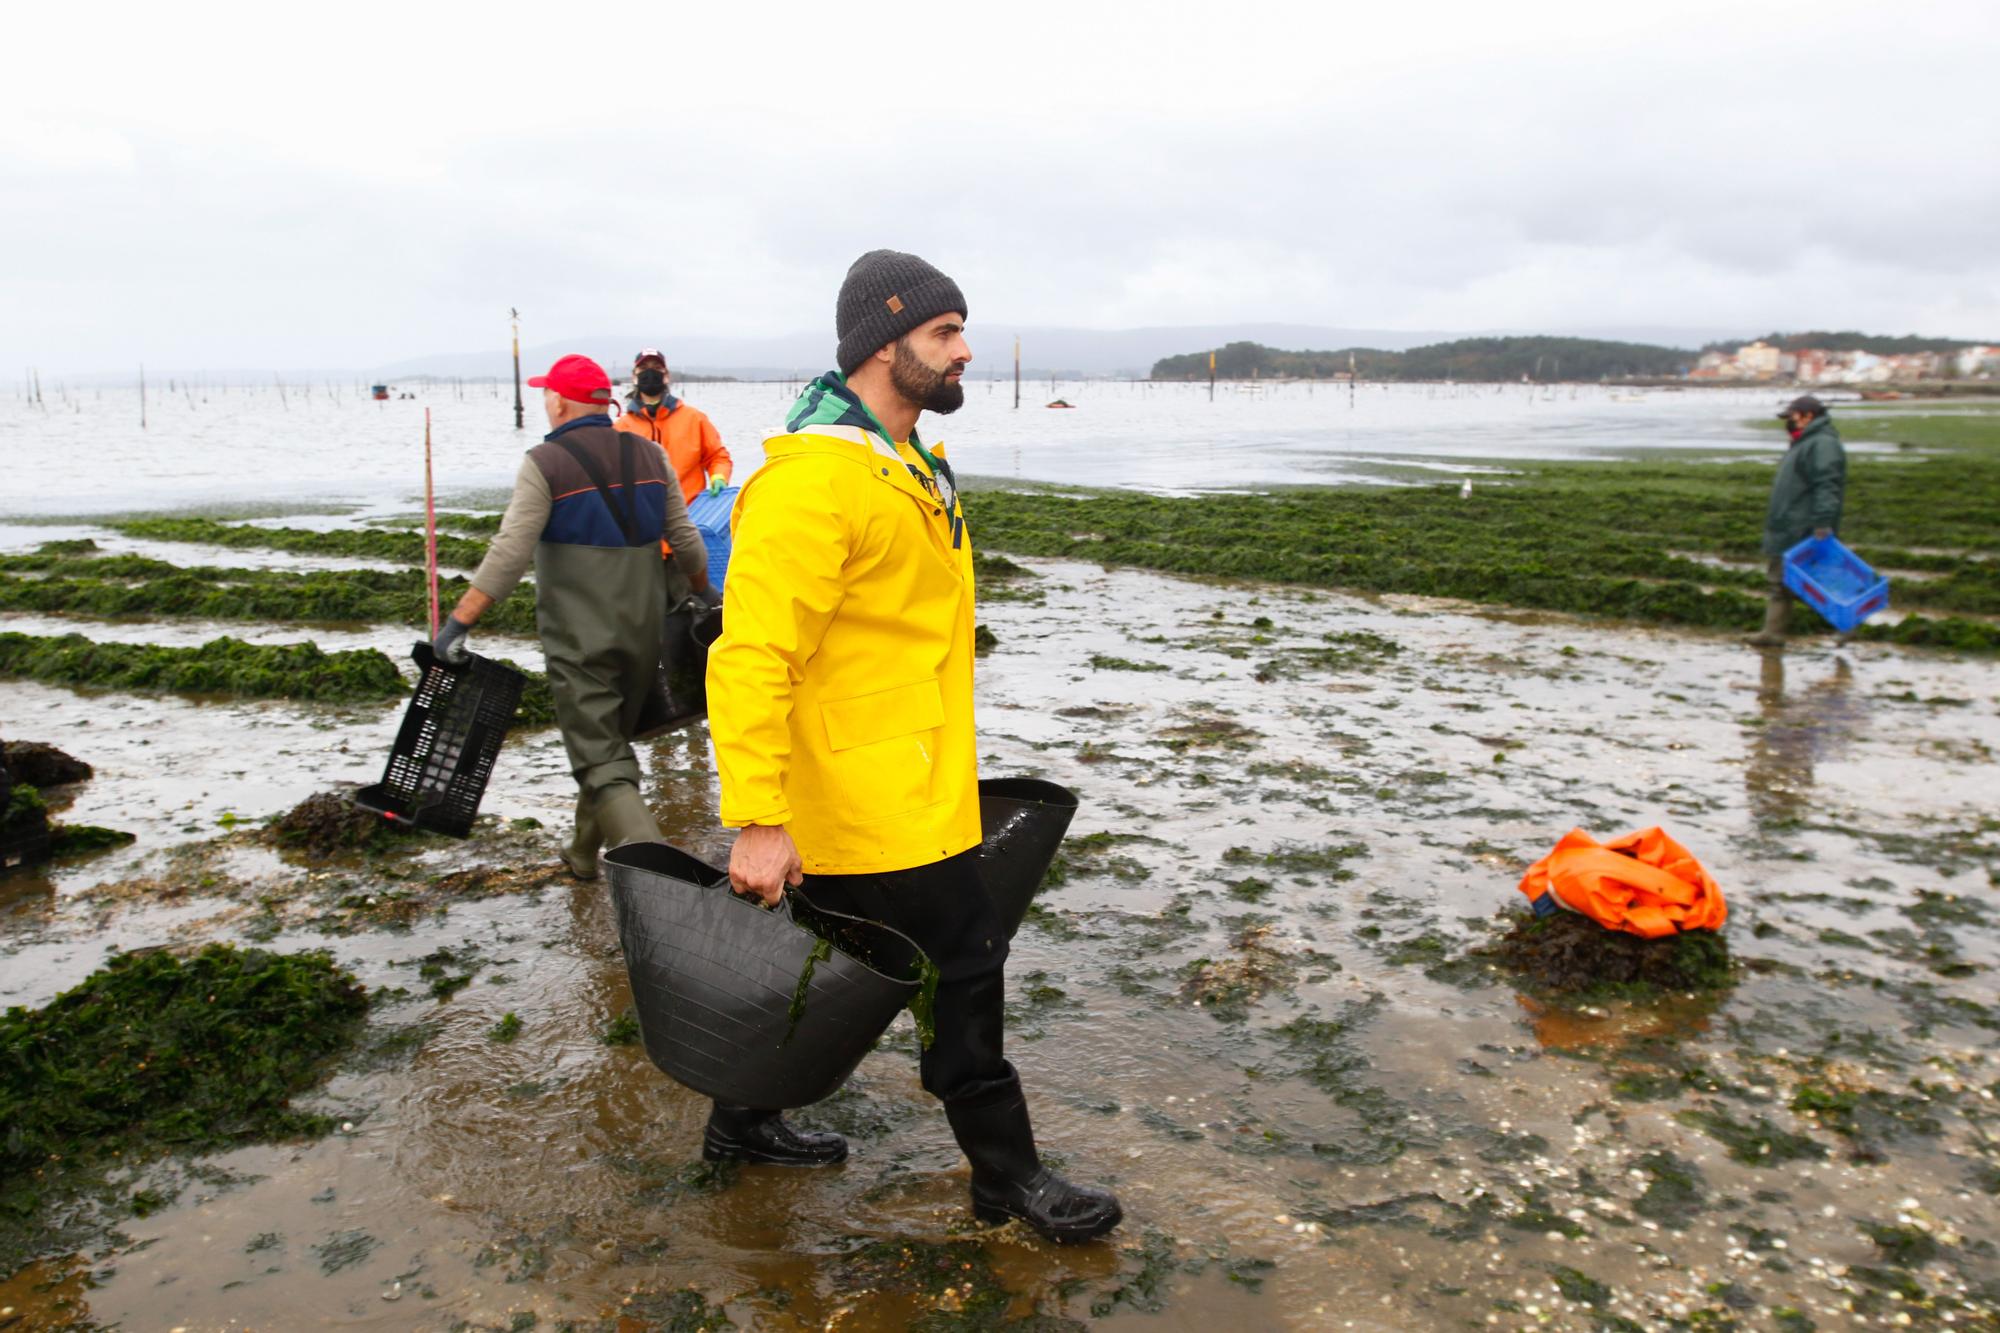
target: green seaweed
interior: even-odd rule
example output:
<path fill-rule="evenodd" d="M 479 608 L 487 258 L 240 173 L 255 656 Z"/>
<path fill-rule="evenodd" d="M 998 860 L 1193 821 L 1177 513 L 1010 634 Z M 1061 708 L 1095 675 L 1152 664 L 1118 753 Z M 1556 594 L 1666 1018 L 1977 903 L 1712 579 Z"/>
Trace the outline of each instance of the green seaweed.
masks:
<path fill-rule="evenodd" d="M 495 659 L 502 664 L 521 672 L 527 678 L 509 730 L 530 730 L 556 725 L 557 719 L 552 688 L 546 674 L 525 670 L 508 659 Z"/>
<path fill-rule="evenodd" d="M 936 1035 L 935 1010 L 936 994 L 940 979 L 940 971 L 927 955 L 920 953 L 918 957 L 918 988 L 907 1006 L 917 1030 L 921 1049 L 928 1051 L 934 1042 Z"/>
<path fill-rule="evenodd" d="M 1666 1152 L 1648 1153 L 1637 1161 L 1637 1167 L 1647 1175 L 1647 1185 L 1640 1198 L 1633 1203 L 1633 1211 L 1640 1216 L 1673 1229 L 1686 1229 L 1706 1204 L 1707 1193 L 1700 1172 L 1696 1167 Z"/>
<path fill-rule="evenodd" d="M 409 689 L 401 673 L 384 653 L 371 649 L 327 653 L 311 643 L 253 645 L 227 636 L 188 648 L 93 641 L 79 634 L 52 637 L 0 632 L 0 676 L 67 685 L 251 698 L 281 698 L 320 702 L 371 702 L 397 697 Z"/>
<path fill-rule="evenodd" d="M 1920 1267 L 1938 1257 L 1944 1249 L 1931 1233 L 1910 1225 L 1894 1225 L 1864 1222 L 1860 1228 L 1882 1252 L 1886 1263 L 1899 1268 Z"/>
<path fill-rule="evenodd" d="M 1719 1110 L 1693 1110 L 1681 1112 L 1677 1117 L 1681 1122 L 1703 1131 L 1724 1144 L 1733 1160 L 1749 1165 L 1769 1167 L 1795 1160 L 1817 1160 L 1827 1156 L 1825 1147 L 1807 1136 L 1791 1133 L 1759 1117 L 1752 1123 L 1738 1121 Z"/>
<path fill-rule="evenodd" d="M 1177 1255 L 1174 1240 L 1160 1231 L 1149 1228 L 1137 1244 L 1121 1247 L 1121 1254 L 1127 1265 L 1121 1268 L 1119 1285 L 1092 1303 L 1090 1313 L 1093 1319 L 1109 1319 L 1121 1305 L 1139 1313 L 1156 1314 L 1165 1310 L 1170 1279 L 1184 1267 Z"/>
<path fill-rule="evenodd" d="M 426 541 L 421 532 L 362 529 L 309 530 L 228 523 L 200 517 L 157 517 L 125 520 L 108 524 L 113 530 L 134 538 L 238 548 L 271 549 L 306 554 L 379 559 L 414 565 L 426 562 Z M 462 568 L 475 567 L 486 551 L 484 542 L 442 535 L 436 540 L 439 563 Z"/>
<path fill-rule="evenodd" d="M 635 1011 L 629 1005 L 623 1012 L 611 1021 L 598 1037 L 602 1044 L 613 1047 L 633 1045 L 640 1040 L 641 1032 Z"/>
<path fill-rule="evenodd" d="M 1170 669 L 1165 664 L 1137 661 L 1117 656 L 1094 653 L 1089 657 L 1089 665 L 1095 670 L 1112 670 L 1134 672 L 1164 672 Z"/>
<path fill-rule="evenodd" d="M 700 1292 L 687 1287 L 665 1292 L 634 1292 L 621 1303 L 616 1314 L 605 1318 L 597 1327 L 607 1333 L 629 1333 L 642 1328 L 647 1333 L 720 1333 L 738 1326 Z"/>
<path fill-rule="evenodd" d="M 1562 1296 L 1566 1299 L 1595 1307 L 1600 1306 L 1611 1299 L 1613 1292 L 1610 1287 L 1577 1269 L 1560 1265 L 1551 1265 L 1549 1270 Z"/>
<path fill-rule="evenodd" d="M 173 567 L 122 576 L 103 568 L 109 561 L 93 561 L 48 577 L 29 578 L 0 574 L 0 610 L 110 618 L 140 617 L 307 624 L 398 624 L 421 630 L 428 628 L 429 594 L 423 570 L 308 572 Z M 481 618 L 482 632 L 533 636 L 536 632 L 533 587 L 525 584 Z M 445 578 L 439 584 L 441 606 L 448 610 L 470 585 L 464 578 Z"/>
<path fill-rule="evenodd" d="M 472 983 L 477 972 L 484 964 L 471 949 L 461 954 L 446 946 L 418 960 L 418 977 L 427 983 L 428 992 L 441 1002 L 450 1000 L 456 993 Z"/>
<path fill-rule="evenodd" d="M 57 824 L 51 827 L 51 856 L 56 857 L 73 856 L 128 845 L 136 841 L 136 834 L 94 825 Z"/>
<path fill-rule="evenodd" d="M 488 1031 L 488 1039 L 496 1043 L 504 1044 L 511 1043 L 517 1039 L 524 1027 L 523 1022 L 516 1013 L 509 1011 Z"/>
<path fill-rule="evenodd" d="M 1039 577 L 1034 572 L 1003 556 L 982 550 L 974 550 L 973 561 L 975 576 L 980 583 L 1012 581 Z"/>
<path fill-rule="evenodd" d="M 344 1269 L 363 1262 L 381 1245 L 381 1241 L 364 1231 L 351 1229 L 335 1233 L 319 1244 L 312 1247 L 312 1252 L 319 1261 L 322 1274 L 329 1276 Z"/>
<path fill-rule="evenodd" d="M 972 1239 L 937 1242 L 906 1239 L 874 1241 L 842 1255 L 836 1278 L 836 1290 L 843 1292 L 877 1292 L 936 1301 L 950 1295 L 951 1309 L 931 1311 L 907 1327 L 916 1329 L 984 1328 L 997 1326 L 1012 1298 L 1001 1281 L 986 1247 Z M 958 1315 L 958 1320 L 949 1323 L 937 1316 Z"/>
<path fill-rule="evenodd" d="M 1348 861 L 1368 855 L 1369 848 L 1358 841 L 1316 847 L 1286 845 L 1261 854 L 1246 846 L 1232 846 L 1223 853 L 1223 862 L 1229 865 L 1259 865 L 1271 870 L 1300 877 L 1316 876 L 1335 882 L 1354 879 L 1356 873 L 1346 867 Z"/>
<path fill-rule="evenodd" d="M 0 832 L 16 832 L 25 827 L 41 828 L 46 822 L 46 803 L 37 786 L 18 781 L 11 784 L 7 792 L 7 801 L 4 812 L 0 812 Z"/>
<path fill-rule="evenodd" d="M 790 1040 L 805 1012 L 810 984 L 818 963 L 830 959 L 833 951 L 833 941 L 824 937 L 817 937 L 808 953 L 796 982 L 794 992 L 788 1008 L 788 1024 L 784 1041 Z"/>
<path fill-rule="evenodd" d="M 364 988 L 322 953 L 280 954 L 214 943 L 185 958 L 163 950 L 120 955 L 80 984 L 38 1009 L 10 1008 L 0 1022 L 0 1200 L 0 1273 L 53 1241 L 36 1220 L 48 1203 L 101 1190 L 105 1171 L 136 1166 L 168 1153 L 201 1153 L 251 1142 L 322 1135 L 334 1126 L 330 1116 L 296 1109 L 292 1099 L 318 1085 L 332 1058 L 352 1046 L 370 1004 Z"/>

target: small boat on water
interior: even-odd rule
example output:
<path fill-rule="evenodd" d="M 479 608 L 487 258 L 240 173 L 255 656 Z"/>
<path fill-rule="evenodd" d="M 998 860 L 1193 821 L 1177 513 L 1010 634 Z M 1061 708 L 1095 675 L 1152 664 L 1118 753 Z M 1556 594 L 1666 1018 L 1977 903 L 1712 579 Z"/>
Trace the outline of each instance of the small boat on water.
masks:
<path fill-rule="evenodd" d="M 371 398 L 377 401 L 388 401 L 391 397 L 389 386 L 382 384 L 371 385 Z"/>
<path fill-rule="evenodd" d="M 1050 409 L 1074 409 L 1076 405 L 1070 403 L 1063 399 L 1059 398 L 1044 405 Z"/>

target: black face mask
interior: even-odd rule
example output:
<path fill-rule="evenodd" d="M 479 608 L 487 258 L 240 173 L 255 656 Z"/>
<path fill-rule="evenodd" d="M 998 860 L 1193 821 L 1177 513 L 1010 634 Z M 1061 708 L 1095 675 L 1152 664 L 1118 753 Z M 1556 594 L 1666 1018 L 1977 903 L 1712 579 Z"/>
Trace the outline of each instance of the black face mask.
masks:
<path fill-rule="evenodd" d="M 649 396 L 662 394 L 666 385 L 667 375 L 662 369 L 640 369 L 635 376 L 635 383 L 639 392 Z"/>

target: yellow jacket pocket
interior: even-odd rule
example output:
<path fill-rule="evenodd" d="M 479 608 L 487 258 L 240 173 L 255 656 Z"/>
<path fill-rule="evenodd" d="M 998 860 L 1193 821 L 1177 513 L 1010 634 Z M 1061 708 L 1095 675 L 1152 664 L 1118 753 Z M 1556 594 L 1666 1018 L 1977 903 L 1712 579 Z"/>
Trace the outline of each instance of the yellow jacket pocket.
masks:
<path fill-rule="evenodd" d="M 926 680 L 820 704 L 820 712 L 826 728 L 830 770 L 852 821 L 859 824 L 901 815 L 934 803 L 935 734 L 944 724 L 943 698 L 936 680 Z"/>

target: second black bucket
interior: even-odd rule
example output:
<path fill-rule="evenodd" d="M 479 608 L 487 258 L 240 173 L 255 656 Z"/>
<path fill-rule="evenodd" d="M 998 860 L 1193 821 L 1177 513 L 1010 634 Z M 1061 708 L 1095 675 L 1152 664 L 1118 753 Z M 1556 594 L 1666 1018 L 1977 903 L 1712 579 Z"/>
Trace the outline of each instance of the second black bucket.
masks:
<path fill-rule="evenodd" d="M 817 909 L 795 889 L 777 910 L 767 910 L 731 892 L 725 872 L 664 844 L 634 842 L 604 856 L 642 1039 L 652 1063 L 682 1084 L 726 1104 L 779 1110 L 817 1102 L 837 1089 L 919 988 L 920 951 L 907 937 L 881 924 Z M 794 913 L 813 922 L 811 931 L 794 919 Z"/>
<path fill-rule="evenodd" d="M 722 610 L 691 597 L 663 617 L 659 665 L 654 686 L 644 704 L 634 739 L 645 739 L 686 726 L 706 715 L 705 675 L 709 648 L 721 634 Z"/>
<path fill-rule="evenodd" d="M 977 854 L 981 880 L 1006 926 L 1009 939 L 1017 931 L 1060 846 L 1079 805 L 1075 792 L 1054 782 L 1029 778 L 982 779 L 978 784 L 983 837 Z"/>

